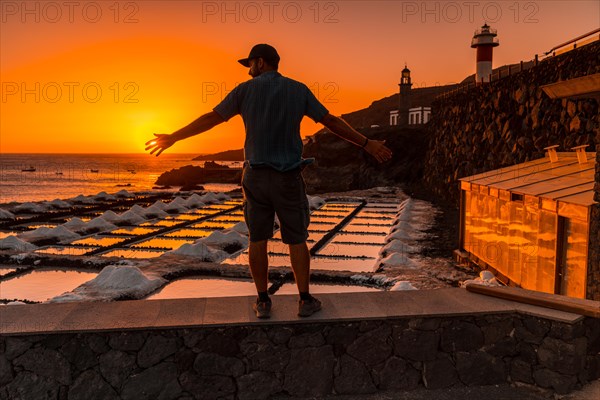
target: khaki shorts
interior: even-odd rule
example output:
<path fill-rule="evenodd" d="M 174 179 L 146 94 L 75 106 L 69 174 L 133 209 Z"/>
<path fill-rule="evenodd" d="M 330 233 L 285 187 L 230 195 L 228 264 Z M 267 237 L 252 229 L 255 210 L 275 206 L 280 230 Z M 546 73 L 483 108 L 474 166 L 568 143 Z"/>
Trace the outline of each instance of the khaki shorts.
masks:
<path fill-rule="evenodd" d="M 250 241 L 255 242 L 269 239 L 273 237 L 274 217 L 276 213 L 280 222 L 282 241 L 287 244 L 297 244 L 305 242 L 308 237 L 308 228 L 310 221 L 309 205 L 305 190 L 305 185 L 300 168 L 291 171 L 281 172 L 271 168 L 255 168 L 245 165 L 242 177 L 242 188 L 244 196 L 244 217 L 249 230 Z"/>

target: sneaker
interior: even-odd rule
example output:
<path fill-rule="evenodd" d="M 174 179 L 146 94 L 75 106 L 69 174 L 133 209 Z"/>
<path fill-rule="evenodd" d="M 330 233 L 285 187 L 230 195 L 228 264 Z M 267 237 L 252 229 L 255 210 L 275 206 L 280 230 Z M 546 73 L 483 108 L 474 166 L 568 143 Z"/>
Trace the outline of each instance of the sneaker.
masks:
<path fill-rule="evenodd" d="M 299 307 L 298 316 L 303 317 L 307 317 L 321 310 L 322 306 L 321 301 L 311 296 L 311 300 L 299 300 Z"/>
<path fill-rule="evenodd" d="M 253 304 L 253 309 L 256 313 L 257 318 L 263 319 L 270 318 L 272 303 L 271 301 L 266 302 L 264 301 L 260 301 L 257 299 L 256 303 Z"/>

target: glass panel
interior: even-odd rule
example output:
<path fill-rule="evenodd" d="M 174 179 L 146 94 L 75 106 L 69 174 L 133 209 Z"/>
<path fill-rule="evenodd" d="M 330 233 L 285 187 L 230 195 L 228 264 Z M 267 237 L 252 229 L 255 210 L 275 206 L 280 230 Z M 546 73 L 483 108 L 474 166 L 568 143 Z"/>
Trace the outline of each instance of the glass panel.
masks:
<path fill-rule="evenodd" d="M 539 220 L 538 249 L 537 249 L 539 280 L 538 286 L 543 288 L 541 290 L 550 293 L 554 293 L 555 289 L 555 270 L 557 230 L 557 216 L 554 212 L 542 211 L 541 210 Z"/>
<path fill-rule="evenodd" d="M 586 223 L 570 219 L 565 219 L 564 230 L 564 234 L 565 238 L 564 242 L 563 275 L 561 285 L 561 294 L 578 298 L 585 298 L 585 293 L 587 265 L 587 245 L 588 235 Z"/>

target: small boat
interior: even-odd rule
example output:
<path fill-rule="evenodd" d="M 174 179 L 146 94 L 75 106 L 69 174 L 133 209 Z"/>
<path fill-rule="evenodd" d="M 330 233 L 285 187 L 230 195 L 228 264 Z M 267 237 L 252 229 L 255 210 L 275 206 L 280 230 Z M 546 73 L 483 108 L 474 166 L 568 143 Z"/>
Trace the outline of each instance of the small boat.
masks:
<path fill-rule="evenodd" d="M 136 171 L 133 169 L 128 169 L 127 171 L 131 173 L 132 174 L 136 174 Z"/>
<path fill-rule="evenodd" d="M 91 169 L 90 172 L 93 173 L 99 173 L 99 170 L 97 169 Z"/>
<path fill-rule="evenodd" d="M 55 172 L 56 175 L 63 175 L 63 173 L 59 171 Z"/>
<path fill-rule="evenodd" d="M 20 170 L 23 172 L 35 172 L 36 170 L 36 168 L 32 166 L 28 166 L 30 167 Z"/>

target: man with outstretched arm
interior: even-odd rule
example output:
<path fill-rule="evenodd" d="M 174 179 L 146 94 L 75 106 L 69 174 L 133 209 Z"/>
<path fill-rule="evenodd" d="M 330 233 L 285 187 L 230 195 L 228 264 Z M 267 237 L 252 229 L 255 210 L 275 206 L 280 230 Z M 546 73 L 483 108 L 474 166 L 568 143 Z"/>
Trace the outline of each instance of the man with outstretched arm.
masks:
<path fill-rule="evenodd" d="M 271 302 L 267 291 L 268 279 L 268 263 L 267 242 L 273 235 L 274 217 L 276 213 L 280 223 L 282 241 L 289 245 L 291 263 L 300 296 L 298 316 L 308 317 L 321 309 L 321 302 L 309 294 L 310 254 L 306 243 L 310 214 L 301 171 L 311 160 L 302 158 L 303 145 L 300 134 L 300 122 L 305 115 L 322 124 L 336 135 L 362 148 L 379 162 L 391 160 L 391 150 L 384 145 L 385 141 L 370 140 L 355 130 L 341 118 L 332 115 L 316 98 L 305 84 L 283 76 L 278 71 L 280 58 L 275 48 L 266 44 L 258 44 L 252 48 L 248 57 L 238 61 L 244 66 L 249 68 L 251 79 L 237 86 L 210 112 L 203 115 L 185 127 L 171 134 L 154 134 L 155 138 L 146 143 L 146 149 L 157 156 L 177 142 L 206 131 L 238 114 L 243 118 L 246 134 L 244 149 L 245 159 L 242 180 L 242 188 L 244 196 L 244 217 L 248 226 L 250 239 L 249 252 L 250 269 L 258 294 L 254 309 L 258 318 L 270 318 Z"/>

